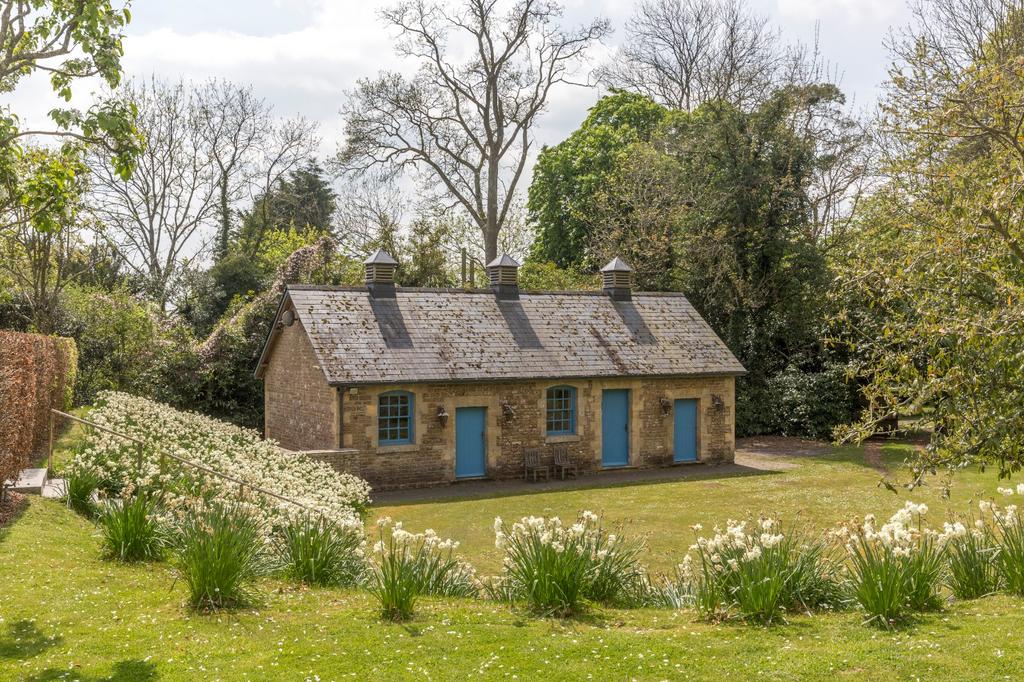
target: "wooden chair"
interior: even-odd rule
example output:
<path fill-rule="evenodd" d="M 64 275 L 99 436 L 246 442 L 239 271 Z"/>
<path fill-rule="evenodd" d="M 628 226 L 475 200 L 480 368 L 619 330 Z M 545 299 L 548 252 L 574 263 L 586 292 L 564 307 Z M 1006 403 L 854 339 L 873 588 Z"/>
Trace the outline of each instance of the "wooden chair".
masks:
<path fill-rule="evenodd" d="M 528 480 L 531 473 L 533 474 L 533 481 L 537 482 L 539 474 L 543 474 L 545 480 L 550 480 L 550 467 L 542 462 L 539 448 L 533 447 L 528 447 L 523 449 L 525 473 L 524 478 Z"/>
<path fill-rule="evenodd" d="M 578 478 L 578 466 L 574 458 L 570 456 L 567 445 L 556 445 L 553 449 L 554 456 L 553 458 L 555 471 L 556 475 L 560 475 L 562 480 L 565 480 L 567 472 L 571 474 L 574 478 Z"/>

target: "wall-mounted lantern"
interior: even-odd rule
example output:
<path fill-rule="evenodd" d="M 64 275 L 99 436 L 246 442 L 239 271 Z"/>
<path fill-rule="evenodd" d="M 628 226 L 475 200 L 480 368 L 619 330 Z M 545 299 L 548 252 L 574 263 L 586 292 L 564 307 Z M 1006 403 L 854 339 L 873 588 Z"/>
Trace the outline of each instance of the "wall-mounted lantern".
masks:
<path fill-rule="evenodd" d="M 671 409 L 671 402 L 668 398 L 664 397 L 660 397 L 659 401 L 662 413 L 662 416 L 666 416 L 670 413 Z"/>
<path fill-rule="evenodd" d="M 449 415 L 445 409 L 446 408 L 442 405 L 438 406 L 437 415 L 438 422 L 441 428 L 445 428 L 449 419 Z"/>
<path fill-rule="evenodd" d="M 508 422 L 512 420 L 515 416 L 515 410 L 511 404 L 506 401 L 502 401 L 501 406 L 502 411 L 505 421 Z"/>
<path fill-rule="evenodd" d="M 724 401 L 720 395 L 714 394 L 712 396 L 712 401 L 713 407 L 717 410 L 723 410 L 725 405 L 724 406 Z"/>

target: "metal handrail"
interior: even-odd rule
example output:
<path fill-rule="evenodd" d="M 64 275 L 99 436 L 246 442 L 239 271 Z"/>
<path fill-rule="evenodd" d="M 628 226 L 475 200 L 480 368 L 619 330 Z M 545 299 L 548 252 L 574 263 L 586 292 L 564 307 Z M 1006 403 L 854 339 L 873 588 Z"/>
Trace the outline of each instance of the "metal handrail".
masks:
<path fill-rule="evenodd" d="M 204 465 L 168 452 L 164 452 L 153 447 L 153 451 L 161 457 L 161 471 L 163 468 L 164 458 L 168 457 L 176 461 L 214 476 L 231 482 L 239 486 L 239 496 L 243 495 L 247 488 L 298 507 L 309 512 L 323 516 L 323 512 L 264 488 L 260 486 L 242 481 L 232 476 L 219 472 Z M 136 464 L 140 471 L 143 457 L 143 448 L 147 446 L 146 442 L 103 426 L 56 409 L 50 409 L 50 429 L 48 461 L 48 468 L 52 470 L 52 460 L 54 440 L 54 414 L 124 439 L 135 444 L 137 448 L 136 459 Z"/>

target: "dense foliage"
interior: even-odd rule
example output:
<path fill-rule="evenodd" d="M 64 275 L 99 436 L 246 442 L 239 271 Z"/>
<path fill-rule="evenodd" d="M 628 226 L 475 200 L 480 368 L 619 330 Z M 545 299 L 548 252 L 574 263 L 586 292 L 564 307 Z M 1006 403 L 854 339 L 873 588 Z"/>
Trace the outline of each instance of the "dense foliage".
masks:
<path fill-rule="evenodd" d="M 917 7 L 917 25 L 896 47 L 899 60 L 892 71 L 880 125 L 885 181 L 860 215 L 850 243 L 839 259 L 840 280 L 833 290 L 839 309 L 837 338 L 851 349 L 870 405 L 860 424 L 846 435 L 863 438 L 880 420 L 897 411 L 928 412 L 936 428 L 918 474 L 938 465 L 960 466 L 972 462 L 994 463 L 1006 475 L 1024 466 L 1024 392 L 1024 230 L 1024 186 L 1020 170 L 1024 155 L 1020 142 L 1020 121 L 1024 106 L 1024 13 L 1019 5 L 975 0 L 965 3 L 942 0 Z"/>

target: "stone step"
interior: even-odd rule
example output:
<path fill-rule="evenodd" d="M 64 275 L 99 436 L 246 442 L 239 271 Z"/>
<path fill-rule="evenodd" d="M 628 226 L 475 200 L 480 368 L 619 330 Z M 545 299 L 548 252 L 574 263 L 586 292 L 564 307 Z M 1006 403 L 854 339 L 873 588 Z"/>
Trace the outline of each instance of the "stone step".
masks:
<path fill-rule="evenodd" d="M 54 479 L 48 479 L 42 489 L 42 497 L 46 498 L 59 499 L 64 497 L 66 492 L 66 481 L 63 479 L 58 478 Z"/>
<path fill-rule="evenodd" d="M 17 479 L 10 488 L 15 492 L 34 494 L 41 494 L 47 480 L 47 468 L 29 468 L 21 471 Z"/>

